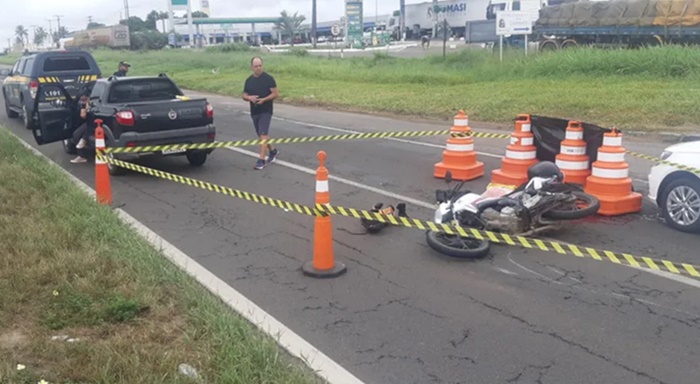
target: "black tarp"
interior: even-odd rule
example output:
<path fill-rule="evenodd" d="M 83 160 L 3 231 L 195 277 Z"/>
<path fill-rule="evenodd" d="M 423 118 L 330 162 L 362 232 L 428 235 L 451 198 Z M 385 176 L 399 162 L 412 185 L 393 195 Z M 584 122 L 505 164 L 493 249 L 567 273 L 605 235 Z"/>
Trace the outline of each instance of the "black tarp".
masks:
<path fill-rule="evenodd" d="M 570 120 L 543 116 L 531 115 L 531 130 L 535 137 L 534 144 L 537 149 L 537 159 L 541 161 L 555 161 L 555 157 L 559 154 L 562 142 L 566 136 L 566 129 Z M 597 158 L 597 151 L 603 142 L 604 134 L 611 131 L 611 129 L 584 122 L 581 122 L 584 132 L 584 140 L 586 143 L 586 152 L 590 160 L 589 167 Z"/>

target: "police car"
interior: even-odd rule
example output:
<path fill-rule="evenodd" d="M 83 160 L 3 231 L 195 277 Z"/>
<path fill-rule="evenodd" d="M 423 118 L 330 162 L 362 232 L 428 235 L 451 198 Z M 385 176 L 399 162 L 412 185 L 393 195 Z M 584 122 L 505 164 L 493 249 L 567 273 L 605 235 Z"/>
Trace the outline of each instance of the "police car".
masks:
<path fill-rule="evenodd" d="M 29 53 L 20 57 L 11 69 L 4 69 L 0 71 L 0 75 L 6 76 L 2 88 L 6 113 L 8 117 L 15 118 L 21 115 L 24 117 L 24 124 L 27 129 L 33 129 L 37 121 L 34 109 L 36 94 L 40 84 L 60 83 L 70 93 L 71 97 L 75 97 L 81 88 L 101 77 L 101 72 L 94 58 L 89 52 L 80 50 L 63 50 L 59 51 L 48 51 Z M 61 93 L 43 95 L 47 100 L 64 98 Z"/>

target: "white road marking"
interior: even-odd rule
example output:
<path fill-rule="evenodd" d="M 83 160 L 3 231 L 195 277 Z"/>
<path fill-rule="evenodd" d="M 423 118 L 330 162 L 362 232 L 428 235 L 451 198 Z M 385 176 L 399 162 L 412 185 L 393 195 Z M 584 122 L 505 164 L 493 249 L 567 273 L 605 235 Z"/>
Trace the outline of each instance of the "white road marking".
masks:
<path fill-rule="evenodd" d="M 293 331 L 215 275 L 146 226 L 118 207 L 114 210 L 123 222 L 131 226 L 156 249 L 161 251 L 168 259 L 207 288 L 211 293 L 217 296 L 233 309 L 264 332 L 291 354 L 303 361 L 320 376 L 332 384 L 364 384 L 363 382 Z M 22 139 L 10 131 L 22 144 L 36 155 L 44 159 L 67 175 L 71 181 L 90 196 L 94 198 L 96 192 L 81 180 L 27 143 Z"/>
<path fill-rule="evenodd" d="M 398 200 L 411 203 L 418 206 L 433 210 L 436 209 L 434 205 L 410 197 L 387 191 L 367 185 L 333 175 L 329 175 L 329 179 L 351 186 L 369 191 L 392 198 Z M 316 170 L 278 159 L 274 163 L 305 173 L 312 175 L 316 175 Z M 255 158 L 259 158 L 259 153 L 250 151 L 236 147 L 227 147 L 227 149 L 236 152 Z"/>
<path fill-rule="evenodd" d="M 700 288 L 700 281 L 682 275 L 678 275 L 670 272 L 660 271 L 638 267 L 632 266 L 627 266 L 627 267 L 636 269 L 650 273 L 658 276 L 663 277 L 682 283 L 698 288 Z"/>
<path fill-rule="evenodd" d="M 496 270 L 505 274 L 517 276 L 518 274 L 509 270 L 502 268 L 498 267 L 494 267 Z"/>

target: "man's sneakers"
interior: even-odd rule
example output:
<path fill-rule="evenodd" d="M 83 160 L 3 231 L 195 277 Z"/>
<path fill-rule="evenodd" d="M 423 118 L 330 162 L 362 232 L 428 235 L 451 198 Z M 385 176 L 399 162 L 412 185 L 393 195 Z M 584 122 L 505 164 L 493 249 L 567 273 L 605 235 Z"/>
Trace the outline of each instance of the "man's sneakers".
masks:
<path fill-rule="evenodd" d="M 271 163 L 275 161 L 279 153 L 279 150 L 275 148 L 274 150 L 269 153 L 269 157 L 268 158 L 267 163 Z"/>
<path fill-rule="evenodd" d="M 266 163 L 264 159 L 258 159 L 254 168 L 258 170 L 262 170 L 266 165 Z"/>
<path fill-rule="evenodd" d="M 275 161 L 279 154 L 279 150 L 278 149 L 274 149 L 274 150 L 270 152 L 267 162 L 263 159 L 258 159 L 254 168 L 258 170 L 259 170 L 263 169 L 266 165 L 271 163 Z"/>

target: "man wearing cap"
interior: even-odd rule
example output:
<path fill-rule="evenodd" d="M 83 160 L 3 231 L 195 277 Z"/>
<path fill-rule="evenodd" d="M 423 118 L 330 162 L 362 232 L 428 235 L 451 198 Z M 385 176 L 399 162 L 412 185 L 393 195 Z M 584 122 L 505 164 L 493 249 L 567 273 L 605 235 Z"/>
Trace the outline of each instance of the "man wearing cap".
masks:
<path fill-rule="evenodd" d="M 113 74 L 113 76 L 118 77 L 126 77 L 129 69 L 131 65 L 128 62 L 124 61 L 119 61 L 118 71 Z"/>

